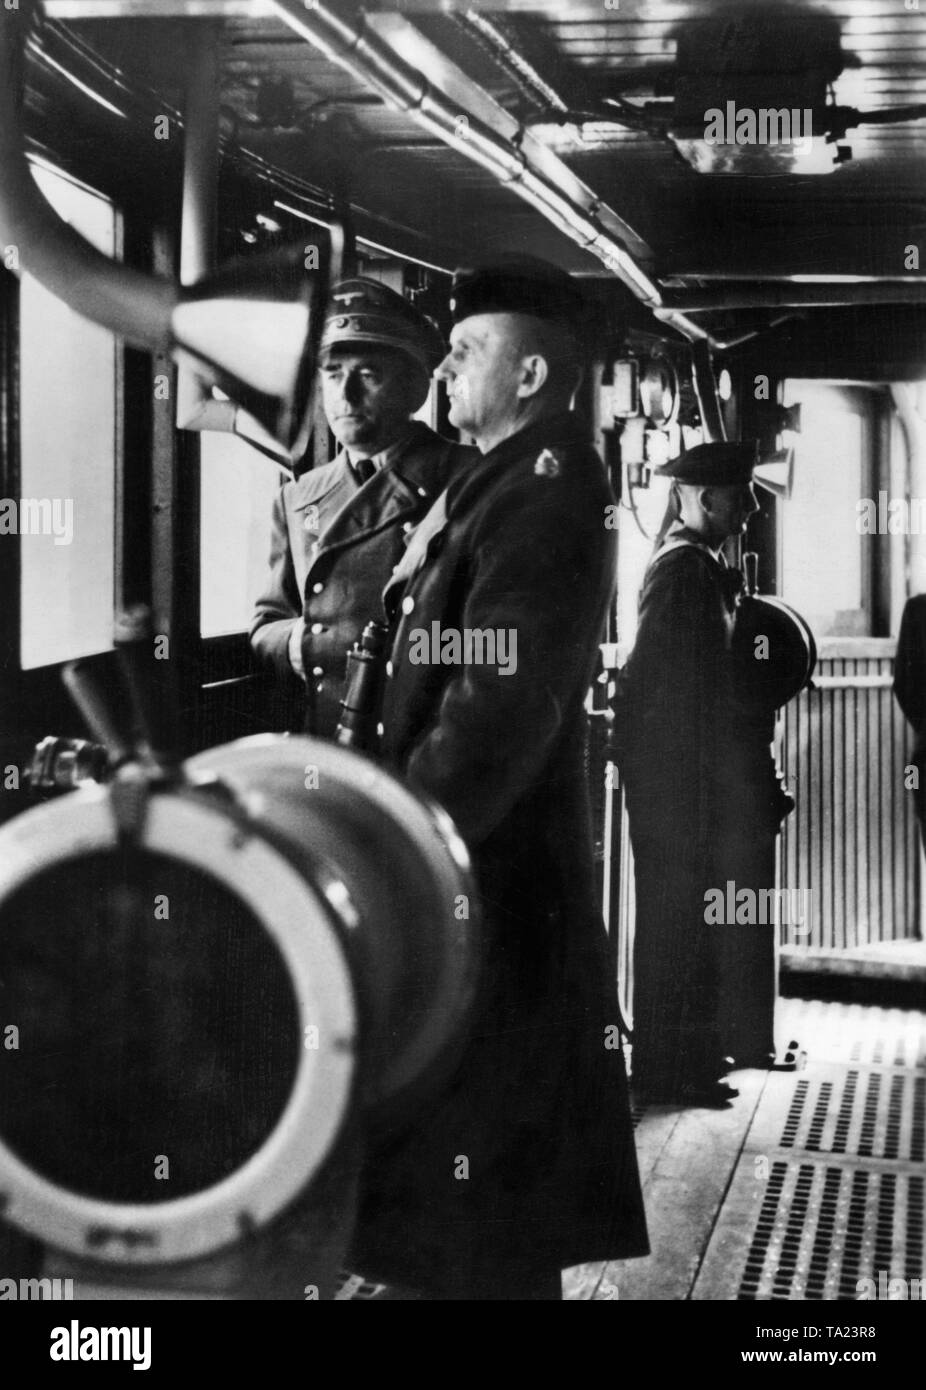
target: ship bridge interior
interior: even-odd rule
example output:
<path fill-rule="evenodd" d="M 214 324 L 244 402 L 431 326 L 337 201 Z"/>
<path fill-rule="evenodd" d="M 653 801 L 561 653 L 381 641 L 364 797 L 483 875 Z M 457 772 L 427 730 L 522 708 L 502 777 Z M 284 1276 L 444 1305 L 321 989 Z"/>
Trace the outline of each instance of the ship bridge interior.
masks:
<path fill-rule="evenodd" d="M 926 0 L 205 0 L 23 0 L 24 150 L 45 199 L 106 256 L 189 287 L 234 260 L 240 269 L 293 245 L 314 265 L 340 247 L 346 268 L 396 288 L 446 330 L 452 270 L 517 251 L 570 271 L 595 309 L 594 362 L 578 394 L 619 503 L 618 590 L 589 707 L 596 875 L 622 1021 L 632 1030 L 634 881 L 626 808 L 606 734 L 617 673 L 635 641 L 638 592 L 670 495 L 658 465 L 701 442 L 754 438 L 776 481 L 749 527 L 759 592 L 786 600 L 807 618 L 817 648 L 814 680 L 779 713 L 775 751 L 796 806 L 781 835 L 777 881 L 796 908 L 780 925 L 779 1069 L 734 1073 L 740 1095 L 726 1111 L 635 1103 L 635 1133 L 653 1251 L 647 1258 L 572 1267 L 562 1277 L 567 1301 L 812 1302 L 926 1296 L 926 865 L 916 811 L 914 735 L 893 694 L 898 633 L 907 599 L 926 590 Z M 283 479 L 329 462 L 334 444 L 318 401 L 299 458 L 234 434 L 227 394 L 197 381 L 181 360 L 179 401 L 149 389 L 173 370 L 166 346 L 151 351 L 66 310 L 28 273 L 14 291 L 9 259 L 1 286 L 0 419 L 6 496 L 70 491 L 93 518 L 93 566 L 79 547 L 0 546 L 2 667 L 0 764 L 22 767 L 47 735 L 86 739 L 59 677 L 68 660 L 109 661 L 113 603 L 148 602 L 173 645 L 184 757 L 286 723 L 251 659 L 246 626 L 266 562 L 267 516 Z M 338 1299 L 384 1301 L 416 1296 L 345 1270 Z M 24 803 L 8 782 L 0 794 L 0 820 L 12 826 Z M 448 408 L 435 386 L 421 417 L 444 429 Z M 6 1264 L 29 1271 L 34 1248 L 9 1247 Z M 75 451 L 51 465 L 62 422 Z"/>

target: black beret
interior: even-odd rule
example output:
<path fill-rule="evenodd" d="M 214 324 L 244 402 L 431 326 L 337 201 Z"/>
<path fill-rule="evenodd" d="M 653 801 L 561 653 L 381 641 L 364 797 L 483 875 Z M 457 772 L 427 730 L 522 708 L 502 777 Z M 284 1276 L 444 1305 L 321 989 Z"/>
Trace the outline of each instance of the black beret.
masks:
<path fill-rule="evenodd" d="M 391 348 L 403 352 L 420 364 L 429 375 L 444 356 L 446 350 L 441 334 L 434 324 L 399 294 L 380 282 L 362 276 L 339 281 L 333 288 L 320 343 L 320 354 L 337 347 L 353 345 Z"/>
<path fill-rule="evenodd" d="M 745 441 L 741 442 L 715 442 L 698 445 L 679 457 L 653 471 L 657 474 L 669 477 L 678 482 L 698 486 L 722 486 L 746 484 L 752 481 L 753 470 L 758 462 L 758 441 Z"/>
<path fill-rule="evenodd" d="M 577 331 L 581 328 L 587 307 L 582 293 L 570 275 L 556 266 L 533 257 L 512 256 L 500 258 L 492 263 L 456 270 L 452 284 L 450 306 L 454 324 L 474 314 L 500 312 L 525 313 L 542 319 L 559 321 Z"/>

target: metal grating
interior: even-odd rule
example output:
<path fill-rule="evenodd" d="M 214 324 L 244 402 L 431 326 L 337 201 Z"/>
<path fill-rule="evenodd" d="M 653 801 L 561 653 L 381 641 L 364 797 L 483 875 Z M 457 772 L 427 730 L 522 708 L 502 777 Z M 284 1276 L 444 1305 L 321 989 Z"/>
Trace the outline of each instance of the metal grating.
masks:
<path fill-rule="evenodd" d="M 829 1067 L 821 1077 L 799 1081 L 775 1147 L 818 1153 L 847 1154 L 913 1162 L 922 1161 L 926 1078 L 872 1069 L 865 1071 L 855 1068 L 840 1073 Z"/>
<path fill-rule="evenodd" d="M 739 1300 L 858 1300 L 858 1283 L 861 1278 L 922 1280 L 926 1258 L 923 1243 L 924 1182 L 921 1176 L 876 1171 L 831 1163 L 775 1161 L 772 1167 L 735 1296 Z"/>
<path fill-rule="evenodd" d="M 857 1301 L 860 1279 L 873 1279 L 883 1298 L 888 1280 L 922 1281 L 926 1267 L 926 1181 L 922 1169 L 926 1139 L 926 1016 L 917 1012 L 850 1005 L 782 1001 L 782 1024 L 810 1046 L 810 1066 L 802 1074 L 770 1075 L 691 1294 L 694 1299 Z"/>

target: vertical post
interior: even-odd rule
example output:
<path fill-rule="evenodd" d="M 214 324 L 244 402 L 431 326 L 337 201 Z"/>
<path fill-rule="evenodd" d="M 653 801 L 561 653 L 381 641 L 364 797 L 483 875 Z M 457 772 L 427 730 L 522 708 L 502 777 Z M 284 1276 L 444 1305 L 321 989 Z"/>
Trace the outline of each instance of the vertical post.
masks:
<path fill-rule="evenodd" d="M 183 197 L 180 260 L 180 280 L 183 285 L 189 285 L 204 277 L 214 267 L 217 235 L 217 191 L 219 167 L 218 37 L 220 29 L 213 22 L 190 26 L 191 53 L 188 65 L 184 109 L 184 148 Z"/>
<path fill-rule="evenodd" d="M 196 283 L 214 269 L 216 257 L 218 184 L 220 160 L 219 137 L 219 39 L 222 27 L 213 22 L 190 25 L 191 53 L 187 70 L 184 109 L 184 158 L 180 257 L 180 279 L 184 287 Z M 211 392 L 188 364 L 178 366 L 176 421 L 178 428 L 232 430 L 236 408 L 229 402 L 213 400 Z"/>
<path fill-rule="evenodd" d="M 692 354 L 693 382 L 698 402 L 705 442 L 722 442 L 727 438 L 718 398 L 715 377 L 708 344 L 701 339 L 692 344 Z"/>
<path fill-rule="evenodd" d="M 0 265 L 0 487 L 5 498 L 21 497 L 19 417 L 19 284 L 15 276 Z M 4 536 L 0 549 L 0 591 L 4 596 L 0 617 L 0 668 L 6 675 L 0 686 L 0 737 L 19 723 L 19 711 L 15 709 L 14 689 L 18 700 L 21 688 L 14 675 L 20 668 L 20 543 L 18 534 Z"/>
<path fill-rule="evenodd" d="M 150 589 L 155 637 L 164 660 L 175 663 L 171 673 L 184 711 L 195 707 L 198 696 L 198 663 L 200 619 L 199 547 L 200 498 L 197 439 L 176 430 L 171 400 L 155 397 L 152 403 L 151 444 L 151 555 Z M 167 229 L 159 225 L 152 229 L 154 270 L 165 275 L 176 274 L 172 238 Z M 154 373 L 173 379 L 174 365 L 167 353 L 156 353 L 152 360 Z M 184 745 L 189 750 L 188 736 Z"/>

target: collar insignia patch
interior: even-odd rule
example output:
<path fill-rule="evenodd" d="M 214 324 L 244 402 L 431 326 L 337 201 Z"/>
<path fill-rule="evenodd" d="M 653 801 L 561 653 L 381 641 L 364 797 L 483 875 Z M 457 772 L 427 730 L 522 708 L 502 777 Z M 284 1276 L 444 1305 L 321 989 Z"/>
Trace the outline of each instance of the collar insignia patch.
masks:
<path fill-rule="evenodd" d="M 534 475 L 540 477 L 555 477 L 560 474 L 562 462 L 558 453 L 554 450 L 544 449 L 537 458 L 534 467 Z"/>

